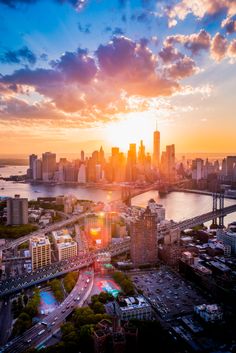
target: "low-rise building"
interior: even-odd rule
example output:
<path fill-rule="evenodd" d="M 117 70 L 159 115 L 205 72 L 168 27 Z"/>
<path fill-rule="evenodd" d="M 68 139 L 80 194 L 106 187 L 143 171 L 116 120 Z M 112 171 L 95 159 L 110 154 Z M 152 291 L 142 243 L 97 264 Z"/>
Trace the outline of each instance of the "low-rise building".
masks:
<path fill-rule="evenodd" d="M 217 239 L 223 243 L 226 246 L 231 249 L 231 253 L 232 255 L 236 255 L 236 229 L 235 227 L 231 227 L 230 229 L 224 230 L 221 229 L 217 231 Z"/>
<path fill-rule="evenodd" d="M 195 308 L 194 309 L 194 312 L 200 316 L 204 321 L 208 322 L 212 322 L 221 321 L 223 317 L 223 313 L 222 310 L 219 305 L 215 304 L 208 305 L 204 304 L 193 307 Z"/>
<path fill-rule="evenodd" d="M 139 295 L 137 296 L 133 296 L 127 297 L 119 296 L 117 299 L 114 303 L 114 314 L 118 316 L 120 320 L 125 320 L 125 321 L 133 319 L 146 320 L 150 320 L 152 316 L 152 310 L 151 306 L 143 296 Z"/>

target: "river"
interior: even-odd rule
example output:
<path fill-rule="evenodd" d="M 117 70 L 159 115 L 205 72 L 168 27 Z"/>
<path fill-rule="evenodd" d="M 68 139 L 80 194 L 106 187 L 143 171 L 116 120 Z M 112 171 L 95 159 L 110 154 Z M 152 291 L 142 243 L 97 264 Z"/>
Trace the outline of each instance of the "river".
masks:
<path fill-rule="evenodd" d="M 132 205 L 144 207 L 146 206 L 149 199 L 154 198 L 156 201 L 164 206 L 166 210 L 166 218 L 180 221 L 210 211 L 212 207 L 212 200 L 211 196 L 205 195 L 195 194 L 180 192 L 172 192 L 162 197 L 161 198 L 158 192 L 153 190 L 138 196 L 132 199 Z M 95 201 L 106 201 L 118 199 L 120 194 L 119 191 L 108 192 L 104 190 L 100 190 L 95 188 L 87 188 L 79 186 L 34 184 L 24 183 L 16 183 L 0 180 L 0 196 L 14 196 L 15 194 L 19 194 L 23 197 L 27 197 L 29 199 L 35 199 L 41 196 L 54 196 L 66 194 L 71 194 L 80 199 L 87 199 Z M 6 166 L 0 169 L 0 174 L 5 177 L 11 175 L 18 175 L 25 174 L 27 167 L 25 166 Z M 236 220 L 236 214 L 230 214 L 225 219 L 225 225 Z M 225 207 L 236 203 L 236 200 L 226 199 L 225 202 Z"/>

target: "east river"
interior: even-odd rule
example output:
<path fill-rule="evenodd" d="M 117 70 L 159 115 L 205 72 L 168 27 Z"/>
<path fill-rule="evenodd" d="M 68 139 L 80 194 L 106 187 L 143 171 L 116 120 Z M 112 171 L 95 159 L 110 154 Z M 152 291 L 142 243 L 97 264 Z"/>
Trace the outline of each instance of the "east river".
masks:
<path fill-rule="evenodd" d="M 29 199 L 36 199 L 37 197 L 54 196 L 69 194 L 74 195 L 79 199 L 83 199 L 106 202 L 112 200 L 118 199 L 120 195 L 119 191 L 114 191 L 110 192 L 93 188 L 89 188 L 73 185 L 53 185 L 37 184 L 21 183 L 7 182 L 0 179 L 0 196 L 14 196 L 15 194 L 19 194 L 23 197 L 27 197 Z M 212 196 L 180 192 L 173 192 L 161 197 L 158 192 L 153 190 L 138 196 L 132 199 L 132 204 L 143 207 L 147 205 L 148 200 L 152 198 L 157 202 L 163 205 L 166 210 L 166 218 L 178 221 L 202 214 L 211 210 L 212 206 Z M 0 174 L 2 177 L 6 177 L 10 175 L 18 175 L 25 174 L 27 167 L 25 166 L 7 166 L 0 168 Z M 225 219 L 225 225 L 236 220 L 236 214 L 230 214 Z M 236 203 L 236 200 L 226 199 L 225 202 L 225 207 Z"/>

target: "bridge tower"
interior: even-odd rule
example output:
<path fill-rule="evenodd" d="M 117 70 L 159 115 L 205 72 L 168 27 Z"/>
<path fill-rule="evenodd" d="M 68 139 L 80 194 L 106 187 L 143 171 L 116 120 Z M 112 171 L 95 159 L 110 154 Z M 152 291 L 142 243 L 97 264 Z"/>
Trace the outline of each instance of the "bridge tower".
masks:
<path fill-rule="evenodd" d="M 121 190 L 121 198 L 122 200 L 128 207 L 131 206 L 131 201 L 132 195 L 131 197 L 131 192 L 130 188 L 126 187 L 123 187 Z"/>
<path fill-rule="evenodd" d="M 224 193 L 220 192 L 222 193 L 213 193 L 213 212 L 220 211 L 218 210 L 222 211 L 224 208 Z M 224 217 L 223 213 L 222 214 L 219 218 L 219 225 L 221 228 L 224 227 Z M 217 217 L 214 217 L 212 223 L 212 228 L 217 228 Z M 218 206 L 218 202 L 219 204 L 219 209 Z M 219 203 L 218 201 L 219 199 Z"/>
<path fill-rule="evenodd" d="M 224 194 L 222 191 L 219 195 L 219 205 L 221 212 L 224 208 Z M 224 226 L 224 217 L 223 212 L 219 218 L 219 224 L 220 228 L 223 228 Z"/>
<path fill-rule="evenodd" d="M 212 194 L 213 198 L 213 210 L 212 208 L 213 213 L 217 211 L 218 198 L 218 194 L 216 193 L 214 193 Z M 216 228 L 217 226 L 217 217 L 215 218 L 213 218 L 212 223 L 212 228 Z"/>

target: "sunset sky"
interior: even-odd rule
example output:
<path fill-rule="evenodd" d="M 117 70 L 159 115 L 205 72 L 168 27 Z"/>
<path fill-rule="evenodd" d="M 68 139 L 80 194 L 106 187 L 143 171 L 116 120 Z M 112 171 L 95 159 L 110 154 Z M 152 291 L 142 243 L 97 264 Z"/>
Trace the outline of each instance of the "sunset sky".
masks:
<path fill-rule="evenodd" d="M 152 134 L 157 122 L 161 135 L 162 149 L 166 144 L 175 143 L 177 152 L 236 152 L 236 0 L 230 0 L 34 0 L 0 0 L 0 128 L 1 154 L 26 153 L 48 151 L 76 153 L 82 148 L 89 153 L 103 145 L 107 152 L 113 144 L 126 151 L 129 142 L 137 142 L 142 138 L 150 152 L 152 147 Z"/>

